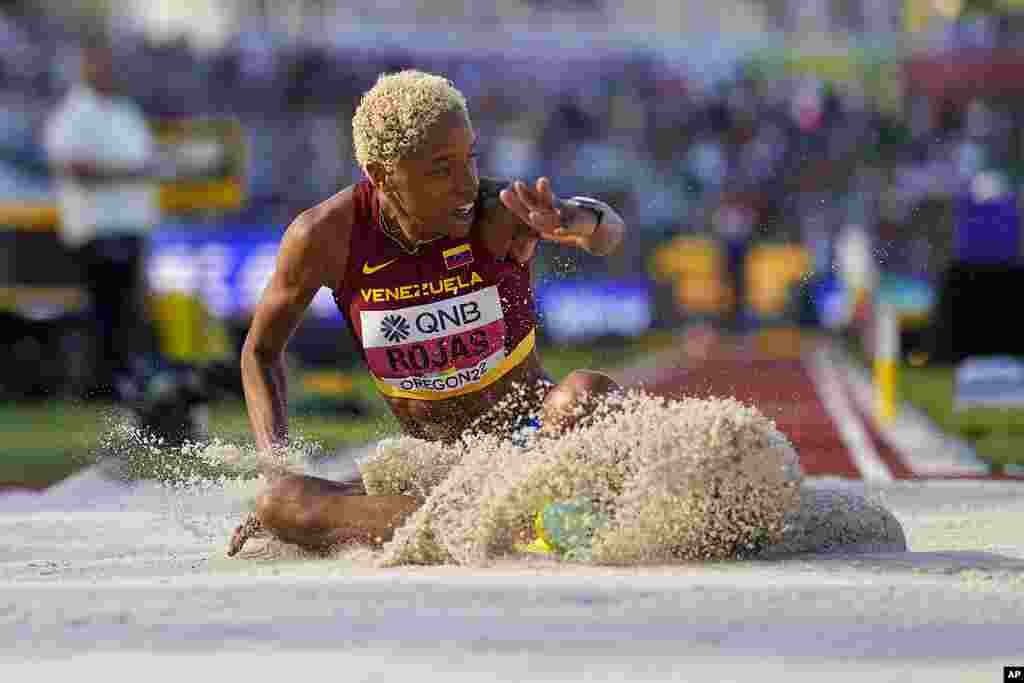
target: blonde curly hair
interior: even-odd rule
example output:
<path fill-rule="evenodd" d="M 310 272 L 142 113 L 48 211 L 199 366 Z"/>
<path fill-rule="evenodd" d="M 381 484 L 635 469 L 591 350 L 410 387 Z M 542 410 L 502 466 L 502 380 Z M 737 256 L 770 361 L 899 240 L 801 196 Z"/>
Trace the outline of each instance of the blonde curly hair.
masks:
<path fill-rule="evenodd" d="M 352 120 L 354 149 L 357 162 L 364 170 L 370 162 L 380 163 L 390 172 L 396 162 L 414 152 L 424 143 L 429 128 L 448 112 L 461 112 L 469 118 L 465 96 L 447 78 L 412 69 L 394 73 L 381 75 L 374 86 L 363 95 Z"/>

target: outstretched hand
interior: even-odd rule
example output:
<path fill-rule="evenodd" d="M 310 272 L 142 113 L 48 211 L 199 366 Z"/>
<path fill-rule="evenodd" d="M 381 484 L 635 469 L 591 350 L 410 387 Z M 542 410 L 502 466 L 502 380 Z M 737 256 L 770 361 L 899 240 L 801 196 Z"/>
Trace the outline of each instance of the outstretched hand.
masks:
<path fill-rule="evenodd" d="M 524 223 L 529 230 L 512 241 L 510 254 L 520 263 L 530 259 L 539 240 L 581 247 L 585 247 L 585 241 L 593 232 L 594 226 L 585 221 L 574 221 L 577 209 L 562 202 L 552 191 L 550 180 L 542 176 L 533 187 L 521 181 L 514 181 L 510 188 L 502 190 L 499 195 L 503 205 Z"/>

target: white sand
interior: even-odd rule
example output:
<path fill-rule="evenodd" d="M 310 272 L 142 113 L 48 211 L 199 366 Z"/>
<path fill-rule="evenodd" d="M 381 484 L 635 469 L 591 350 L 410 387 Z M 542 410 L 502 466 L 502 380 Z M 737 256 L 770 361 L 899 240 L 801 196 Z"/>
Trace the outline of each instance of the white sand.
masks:
<path fill-rule="evenodd" d="M 486 567 L 403 567 L 383 570 L 355 560 L 305 560 L 279 553 L 263 559 L 229 560 L 222 556 L 228 533 L 246 508 L 244 487 L 183 493 L 145 484 L 127 490 L 90 470 L 43 494 L 17 494 L 0 497 L 0 671 L 35 681 L 74 675 L 171 680 L 189 672 L 266 679 L 331 671 L 348 679 L 489 680 L 817 680 L 862 680 L 868 673 L 880 680 L 1001 680 L 1001 666 L 1024 663 L 1024 501 L 1019 484 L 968 482 L 895 483 L 867 492 L 880 497 L 904 526 L 910 552 L 810 556 L 780 560 L 609 568 L 538 560 L 500 561 Z M 864 492 L 859 483 L 811 482 L 813 486 Z M 334 462 L 323 473 L 340 477 L 352 462 Z M 260 544 L 255 542 L 249 557 L 260 557 Z"/>
<path fill-rule="evenodd" d="M 43 493 L 0 496 L 0 670 L 13 680 L 93 675 L 117 679 L 179 680 L 188 673 L 280 680 L 282 676 L 338 675 L 353 680 L 794 680 L 942 680 L 1001 680 L 1001 666 L 1024 661 L 1024 497 L 1019 484 L 988 482 L 889 483 L 868 488 L 857 482 L 804 480 L 799 503 L 769 559 L 598 567 L 546 558 L 492 559 L 475 564 L 381 568 L 367 550 L 312 560 L 293 548 L 267 539 L 252 539 L 240 558 L 224 558 L 227 538 L 261 484 L 255 480 L 181 487 L 142 483 L 127 488 L 93 468 Z M 768 449 L 770 468 L 786 463 L 757 416 L 727 409 L 744 419 L 718 421 L 708 444 L 732 443 Z M 348 478 L 369 450 L 314 466 L 295 456 L 286 466 L 333 478 Z M 217 461 L 251 469 L 245 454 L 225 449 Z M 656 432 L 690 438 L 694 432 L 650 428 L 648 445 L 661 443 Z M 483 486 L 497 500 L 517 500 L 494 482 Z M 604 444 L 626 443 L 621 423 Z M 605 462 L 595 450 L 580 464 Z M 653 467 L 644 486 L 654 486 Z"/>
<path fill-rule="evenodd" d="M 469 431 L 456 444 L 446 447 L 409 438 L 387 440 L 360 466 L 370 494 L 415 496 L 423 503 L 383 550 L 382 564 L 442 564 L 481 565 L 508 554 L 524 526 L 548 502 L 584 501 L 602 520 L 590 540 L 574 544 L 565 557 L 602 564 L 630 565 L 678 560 L 730 559 L 762 544 L 782 543 L 785 519 L 799 511 L 801 474 L 798 456 L 784 435 L 757 409 L 730 399 L 690 399 L 668 401 L 639 391 L 603 397 L 588 418 L 569 431 L 553 437 L 542 431 L 520 441 Z M 519 405 L 496 407 L 497 416 L 523 414 Z"/>

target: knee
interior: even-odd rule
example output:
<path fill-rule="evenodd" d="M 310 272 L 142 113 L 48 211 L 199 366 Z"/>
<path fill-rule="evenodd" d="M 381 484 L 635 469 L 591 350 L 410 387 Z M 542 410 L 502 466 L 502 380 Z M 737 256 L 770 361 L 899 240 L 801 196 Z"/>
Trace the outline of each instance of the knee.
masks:
<path fill-rule="evenodd" d="M 577 370 L 572 372 L 549 392 L 544 401 L 543 410 L 544 424 L 554 429 L 566 429 L 571 427 L 592 410 L 597 399 L 620 389 L 619 385 L 610 377 L 603 373 L 585 370 Z"/>
<path fill-rule="evenodd" d="M 576 370 L 571 372 L 561 384 L 571 389 L 582 396 L 598 396 L 612 392 L 619 389 L 619 385 L 611 377 L 604 373 L 590 370 Z"/>

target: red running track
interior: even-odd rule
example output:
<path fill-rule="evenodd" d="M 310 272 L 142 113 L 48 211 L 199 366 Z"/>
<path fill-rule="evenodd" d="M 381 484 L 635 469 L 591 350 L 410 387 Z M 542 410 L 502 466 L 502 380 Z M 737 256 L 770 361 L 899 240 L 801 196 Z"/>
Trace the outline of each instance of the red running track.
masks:
<path fill-rule="evenodd" d="M 771 352 L 756 349 L 757 343 L 744 347 L 718 337 L 704 359 L 688 361 L 686 365 L 643 382 L 643 386 L 652 393 L 670 398 L 694 398 L 730 397 L 755 406 L 774 421 L 778 429 L 788 437 L 799 454 L 804 473 L 809 476 L 833 476 L 860 479 L 862 475 L 825 404 L 806 364 L 798 356 L 810 350 L 798 343 Z M 1024 476 L 1017 474 L 915 474 L 908 462 L 879 431 L 872 418 L 853 400 L 849 400 L 853 413 L 878 459 L 895 479 L 957 479 L 1022 480 Z M 837 380 L 840 390 L 850 396 L 850 389 L 845 380 Z"/>
<path fill-rule="evenodd" d="M 649 392 L 671 398 L 693 397 L 697 398 L 730 397 L 755 406 L 767 416 L 775 420 L 778 429 L 788 437 L 799 454 L 804 474 L 811 476 L 831 475 L 860 479 L 860 474 L 832 419 L 826 410 L 807 370 L 800 360 L 771 358 L 757 353 L 726 354 L 720 353 L 712 357 L 645 385 Z"/>

